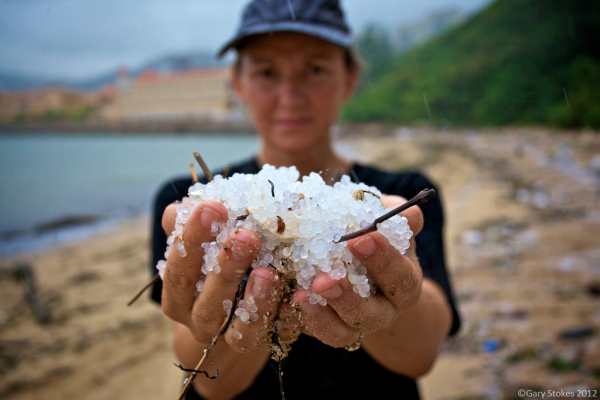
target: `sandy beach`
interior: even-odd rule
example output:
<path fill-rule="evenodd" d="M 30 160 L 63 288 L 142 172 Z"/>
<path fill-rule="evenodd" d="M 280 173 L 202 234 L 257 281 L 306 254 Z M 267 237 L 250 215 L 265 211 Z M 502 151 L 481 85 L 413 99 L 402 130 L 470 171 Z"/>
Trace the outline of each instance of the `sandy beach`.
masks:
<path fill-rule="evenodd" d="M 600 137 L 597 133 L 510 129 L 490 131 L 443 131 L 413 128 L 393 129 L 374 125 L 348 131 L 343 140 L 356 149 L 360 160 L 389 170 L 422 169 L 441 189 L 447 218 L 446 234 L 448 258 L 463 324 L 460 334 L 446 342 L 434 370 L 421 380 L 421 391 L 425 400 L 518 398 L 518 389 L 545 390 L 600 390 L 600 203 Z M 132 308 L 125 305 L 134 293 L 149 280 L 149 220 L 143 219 L 122 223 L 116 231 L 35 254 L 22 255 L 0 260 L 0 398 L 8 400 L 45 399 L 124 399 L 176 399 L 184 375 L 173 366 L 170 322 L 145 295 Z M 26 281 L 15 274 L 14 268 L 25 264 L 31 266 L 35 277 L 36 297 L 51 317 L 48 323 L 39 323 L 28 300 Z"/>

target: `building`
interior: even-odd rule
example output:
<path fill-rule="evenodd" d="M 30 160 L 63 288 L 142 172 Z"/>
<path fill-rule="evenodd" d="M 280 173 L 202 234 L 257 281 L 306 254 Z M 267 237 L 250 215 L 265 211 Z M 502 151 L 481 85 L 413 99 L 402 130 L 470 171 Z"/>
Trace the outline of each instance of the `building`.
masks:
<path fill-rule="evenodd" d="M 94 108 L 106 100 L 103 92 L 84 92 L 72 90 L 64 87 L 46 87 L 38 89 L 0 92 L 0 121 L 4 121 L 11 120 L 18 117 L 23 117 L 37 119 L 42 119 L 66 114 L 67 113 L 88 108 Z"/>
<path fill-rule="evenodd" d="M 125 79 L 120 71 L 120 85 L 114 102 L 104 107 L 100 113 L 100 117 L 110 122 L 123 121 L 156 121 L 195 120 L 226 121 L 230 122 L 242 120 L 244 115 L 242 108 L 231 88 L 230 73 L 230 67 L 193 69 L 175 72 L 161 73 L 151 70 L 144 71 L 135 79 Z"/>

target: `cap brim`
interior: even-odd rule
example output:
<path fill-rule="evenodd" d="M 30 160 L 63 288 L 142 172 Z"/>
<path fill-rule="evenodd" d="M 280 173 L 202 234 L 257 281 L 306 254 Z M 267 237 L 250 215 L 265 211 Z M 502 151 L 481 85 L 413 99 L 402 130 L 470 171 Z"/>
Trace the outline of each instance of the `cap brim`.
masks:
<path fill-rule="evenodd" d="M 353 43 L 352 34 L 325 26 L 315 24 L 311 24 L 299 21 L 282 21 L 282 22 L 258 24 L 249 27 L 241 31 L 231 40 L 224 45 L 219 51 L 217 55 L 218 58 L 222 57 L 229 50 L 236 47 L 250 36 L 269 33 L 282 32 L 296 32 L 314 36 L 345 48 L 351 48 Z"/>

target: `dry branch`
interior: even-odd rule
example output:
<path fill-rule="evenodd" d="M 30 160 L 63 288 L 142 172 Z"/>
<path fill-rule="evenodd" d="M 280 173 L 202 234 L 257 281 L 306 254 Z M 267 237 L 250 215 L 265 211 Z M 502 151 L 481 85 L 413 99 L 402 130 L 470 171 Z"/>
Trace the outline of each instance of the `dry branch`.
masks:
<path fill-rule="evenodd" d="M 159 278 L 159 274 L 156 274 L 151 281 L 142 288 L 130 301 L 126 306 L 130 306 L 135 303 L 140 296 L 149 288 L 155 283 L 157 282 Z"/>
<path fill-rule="evenodd" d="M 377 224 L 381 223 L 403 211 L 413 206 L 427 202 L 435 193 L 435 189 L 425 189 L 419 193 L 414 197 L 405 203 L 376 219 L 371 225 L 341 237 L 337 242 L 338 243 L 342 242 L 362 236 L 366 234 L 377 230 Z"/>
<path fill-rule="evenodd" d="M 193 181 L 196 183 L 200 182 L 199 181 L 194 167 L 193 161 L 191 164 L 190 162 L 190 168 L 192 176 Z"/>
<path fill-rule="evenodd" d="M 195 158 L 209 182 L 213 180 L 213 176 L 206 164 L 198 152 L 193 152 L 193 154 Z"/>

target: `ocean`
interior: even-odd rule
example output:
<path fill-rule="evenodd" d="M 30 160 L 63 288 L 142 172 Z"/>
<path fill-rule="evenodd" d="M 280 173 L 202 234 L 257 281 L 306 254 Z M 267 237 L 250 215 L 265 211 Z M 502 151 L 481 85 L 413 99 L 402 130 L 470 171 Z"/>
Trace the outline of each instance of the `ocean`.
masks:
<path fill-rule="evenodd" d="M 201 135 L 184 134 L 19 134 L 0 134 L 0 256 L 40 250 L 52 245 L 84 237 L 103 230 L 111 229 L 122 220 L 148 215 L 154 194 L 159 187 L 173 177 L 190 174 L 189 163 L 194 161 L 196 171 L 202 172 L 193 159 L 192 151 L 198 151 L 211 169 L 224 167 L 255 154 L 259 146 L 259 138 L 254 135 L 227 134 Z"/>
<path fill-rule="evenodd" d="M 193 159 L 192 151 L 198 151 L 212 170 L 224 167 L 254 155 L 260 146 L 257 135 L 224 134 L 29 134 L 0 134 L 0 257 L 21 253 L 38 251 L 54 245 L 84 238 L 98 232 L 114 229 L 122 221 L 147 216 L 150 211 L 154 195 L 158 188 L 174 177 L 190 174 L 189 163 L 194 162 L 197 173 L 202 172 Z M 355 150 L 339 143 L 335 148 L 343 155 L 352 158 Z"/>

